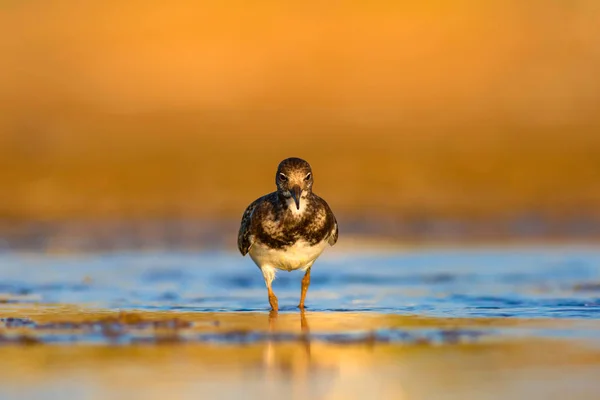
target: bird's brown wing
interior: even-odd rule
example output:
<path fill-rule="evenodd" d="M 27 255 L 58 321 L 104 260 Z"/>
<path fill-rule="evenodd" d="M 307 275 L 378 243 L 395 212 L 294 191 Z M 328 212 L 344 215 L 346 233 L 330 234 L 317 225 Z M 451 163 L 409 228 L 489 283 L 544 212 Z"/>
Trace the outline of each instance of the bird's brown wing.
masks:
<path fill-rule="evenodd" d="M 331 247 L 336 244 L 338 239 L 338 225 L 337 220 L 333 212 L 327 202 L 323 199 L 315 195 L 315 196 L 325 209 L 327 217 L 327 222 L 331 228 L 328 235 L 327 240 Z"/>
<path fill-rule="evenodd" d="M 244 256 L 246 255 L 254 242 L 254 238 L 251 231 L 252 222 L 252 218 L 254 211 L 257 207 L 268 195 L 260 198 L 251 203 L 246 209 L 242 217 L 241 222 L 240 228 L 238 234 L 238 248 L 241 254 Z"/>
<path fill-rule="evenodd" d="M 335 217 L 332 212 L 332 216 L 334 221 L 333 227 L 331 231 L 330 235 L 328 239 L 328 242 L 330 245 L 331 246 L 335 245 L 338 239 L 338 226 L 337 221 Z"/>
<path fill-rule="evenodd" d="M 238 234 L 238 248 L 241 254 L 245 256 L 248 252 L 253 243 L 252 237 L 250 233 L 251 222 L 252 218 L 252 214 L 257 204 L 256 200 L 248 206 L 245 211 L 242 217 L 241 222 L 240 228 Z"/>

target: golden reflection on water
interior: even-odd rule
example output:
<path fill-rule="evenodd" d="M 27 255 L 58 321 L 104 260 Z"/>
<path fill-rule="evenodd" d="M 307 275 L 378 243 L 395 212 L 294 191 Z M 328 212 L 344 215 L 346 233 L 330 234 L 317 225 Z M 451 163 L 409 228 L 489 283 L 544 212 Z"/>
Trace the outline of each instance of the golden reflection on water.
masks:
<path fill-rule="evenodd" d="M 126 326 L 133 326 L 140 320 L 166 320 L 174 317 L 195 323 L 192 327 L 179 329 L 177 334 L 184 338 L 187 331 L 223 333 L 247 331 L 269 333 L 261 339 L 244 343 L 223 341 L 218 343 L 173 341 L 169 343 L 109 345 L 105 342 L 50 344 L 53 332 L 19 327 L 18 332 L 37 335 L 43 343 L 31 345 L 6 345 L 1 347 L 0 368 L 0 398 L 20 398 L 61 399 L 65 398 L 106 399 L 223 398 L 268 399 L 272 398 L 317 399 L 546 398 L 594 399 L 600 389 L 600 348 L 578 339 L 500 338 L 463 344 L 401 343 L 385 343 L 375 340 L 347 342 L 315 340 L 313 334 L 337 334 L 398 326 L 408 330 L 441 327 L 468 328 L 476 325 L 506 329 L 527 328 L 600 329 L 597 322 L 511 320 L 507 319 L 469 320 L 342 313 L 291 313 L 269 314 L 138 312 L 118 316 Z M 51 321 L 89 321 L 119 315 L 113 312 L 78 310 L 74 307 L 7 307 L 1 310 L 2 316 L 27 317 L 41 324 Z M 76 336 L 86 334 L 74 328 L 69 334 Z M 0 334 L 8 334 L 9 329 L 0 327 Z M 276 335 L 295 335 L 291 340 Z"/>

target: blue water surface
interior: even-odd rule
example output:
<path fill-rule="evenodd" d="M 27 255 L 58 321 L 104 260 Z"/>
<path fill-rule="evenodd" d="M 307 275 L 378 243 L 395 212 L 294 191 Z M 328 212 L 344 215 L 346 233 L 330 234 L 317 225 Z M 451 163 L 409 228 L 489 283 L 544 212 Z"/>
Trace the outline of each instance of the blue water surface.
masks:
<path fill-rule="evenodd" d="M 333 248 L 326 251 L 313 267 L 311 284 L 307 299 L 307 308 L 312 311 L 335 312 L 369 312 L 446 317 L 600 318 L 600 249 L 590 246 L 532 246 L 522 247 L 426 249 L 346 252 Z M 171 310 L 205 312 L 268 311 L 267 295 L 261 273 L 249 258 L 233 252 L 205 251 L 201 252 L 135 252 L 65 255 L 0 253 L 0 297 L 6 302 L 58 303 L 126 310 Z M 301 272 L 280 272 L 273 286 L 283 312 L 295 310 L 300 292 Z"/>

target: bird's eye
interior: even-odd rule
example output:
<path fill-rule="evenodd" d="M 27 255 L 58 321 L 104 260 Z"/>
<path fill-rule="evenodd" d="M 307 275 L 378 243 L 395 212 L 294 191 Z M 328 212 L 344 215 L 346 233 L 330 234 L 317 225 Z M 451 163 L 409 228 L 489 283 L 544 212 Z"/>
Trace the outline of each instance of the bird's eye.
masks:
<path fill-rule="evenodd" d="M 280 173 L 279 176 L 280 181 L 283 182 L 287 182 L 288 179 L 284 174 Z"/>
<path fill-rule="evenodd" d="M 310 173 L 308 173 L 305 178 L 306 181 L 308 181 L 312 178 L 312 174 Z"/>

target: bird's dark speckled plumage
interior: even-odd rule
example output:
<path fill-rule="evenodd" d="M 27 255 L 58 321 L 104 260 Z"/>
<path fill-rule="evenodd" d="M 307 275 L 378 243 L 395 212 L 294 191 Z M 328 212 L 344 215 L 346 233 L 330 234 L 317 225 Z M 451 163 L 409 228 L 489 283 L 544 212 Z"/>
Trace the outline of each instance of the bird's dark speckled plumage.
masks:
<path fill-rule="evenodd" d="M 338 240 L 338 230 L 336 218 L 326 202 L 315 194 L 309 194 L 306 198 L 306 211 L 297 219 L 281 200 L 275 191 L 256 200 L 248 207 L 244 213 L 238 237 L 238 247 L 242 255 L 246 254 L 256 239 L 274 249 L 284 249 L 302 239 L 314 246 L 325 239 L 332 247 Z"/>
<path fill-rule="evenodd" d="M 242 255 L 246 255 L 253 243 L 257 240 L 274 249 L 284 249 L 302 239 L 313 245 L 325 240 L 332 246 L 338 241 L 338 228 L 336 219 L 328 204 L 310 190 L 302 201 L 305 201 L 305 210 L 301 216 L 295 216 L 287 206 L 286 199 L 280 191 L 273 192 L 259 198 L 249 205 L 243 214 L 238 237 L 238 248 Z M 309 165 L 302 159 L 292 158 L 283 161 L 278 168 L 278 172 L 305 168 L 306 173 L 312 172 Z"/>

